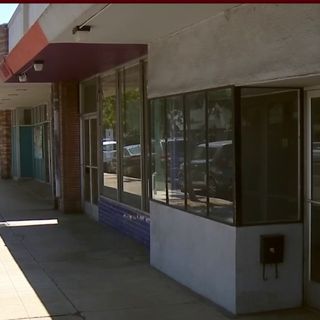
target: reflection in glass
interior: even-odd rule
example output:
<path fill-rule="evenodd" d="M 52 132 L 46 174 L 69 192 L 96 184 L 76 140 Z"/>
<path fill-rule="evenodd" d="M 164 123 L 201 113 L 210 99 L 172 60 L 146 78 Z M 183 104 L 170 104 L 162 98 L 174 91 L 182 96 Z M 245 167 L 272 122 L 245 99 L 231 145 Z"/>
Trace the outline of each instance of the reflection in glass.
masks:
<path fill-rule="evenodd" d="M 180 188 L 183 193 L 186 189 L 187 195 L 187 210 L 197 214 L 207 216 L 207 161 L 206 132 L 205 95 L 203 92 L 186 95 L 185 104 L 186 109 L 185 113 L 186 129 L 186 137 L 187 141 L 186 146 L 186 185 L 182 178 L 180 182 Z M 179 175 L 184 176 L 184 165 L 183 162 L 180 166 L 180 170 Z"/>
<path fill-rule="evenodd" d="M 97 204 L 98 202 L 98 170 L 95 168 L 91 168 L 91 172 L 92 186 L 92 202 L 93 204 Z"/>
<path fill-rule="evenodd" d="M 97 109 L 97 84 L 95 79 L 84 82 L 82 85 L 83 99 L 82 104 L 84 113 L 91 113 L 96 111 Z"/>
<path fill-rule="evenodd" d="M 88 202 L 91 202 L 90 182 L 90 167 L 88 167 L 86 166 L 84 170 L 85 170 L 84 179 L 84 200 Z"/>
<path fill-rule="evenodd" d="M 165 155 L 166 151 L 165 146 L 165 115 L 166 117 L 165 108 L 165 99 L 156 99 L 151 102 L 151 164 L 152 194 L 152 198 L 159 201 L 166 202 L 166 167 Z"/>
<path fill-rule="evenodd" d="M 180 168 L 184 161 L 184 122 L 182 98 L 181 96 L 175 96 L 166 99 L 167 123 L 167 142 L 166 144 L 167 152 L 168 192 L 169 204 L 181 208 L 185 208 L 185 201 L 184 192 L 181 191 L 181 187 L 184 183 L 184 172 Z M 161 141 L 162 147 L 163 149 L 165 141 Z"/>
<path fill-rule="evenodd" d="M 228 88 L 226 89 L 214 90 L 208 92 L 208 147 L 208 186 L 209 208 L 209 217 L 229 223 L 233 223 L 233 204 L 234 166 L 233 139 L 233 106 L 232 89 Z"/>
<path fill-rule="evenodd" d="M 90 164 L 90 155 L 89 140 L 90 136 L 89 135 L 89 120 L 85 120 L 84 123 L 84 157 L 85 165 L 89 166 Z"/>
<path fill-rule="evenodd" d="M 91 166 L 93 166 L 97 167 L 97 120 L 95 119 L 91 119 L 90 122 L 90 126 L 91 140 L 90 144 L 91 148 Z"/>
<path fill-rule="evenodd" d="M 298 171 L 298 104 L 299 98 L 297 90 L 254 88 L 241 89 L 241 162 L 242 166 L 241 171 L 242 183 L 241 187 L 242 193 L 242 209 L 243 223 L 249 224 L 267 222 L 298 220 Z"/>
<path fill-rule="evenodd" d="M 312 199 L 316 201 L 320 201 L 320 98 L 313 98 L 311 101 L 311 130 L 312 147 L 311 145 L 312 151 L 312 165 L 311 169 L 312 175 Z"/>
<path fill-rule="evenodd" d="M 141 208 L 141 194 L 142 190 L 141 177 L 141 158 L 140 133 L 142 105 L 140 90 L 139 65 L 137 65 L 124 71 L 124 83 L 123 98 L 122 119 L 123 131 L 122 136 L 123 140 L 122 157 L 123 192 L 122 197 L 123 202 L 137 208 Z"/>
<path fill-rule="evenodd" d="M 311 103 L 311 151 L 312 153 L 311 158 L 311 162 L 312 200 L 318 202 L 320 201 L 320 98 L 312 98 Z M 313 281 L 320 282 L 320 205 L 312 205 L 311 208 L 311 280 Z"/>
<path fill-rule="evenodd" d="M 313 281 L 320 282 L 320 206 L 316 206 L 314 205 L 312 206 L 311 215 L 311 280 Z"/>
<path fill-rule="evenodd" d="M 103 169 L 103 194 L 108 197 L 115 199 L 117 199 L 117 186 L 118 182 L 117 175 L 117 142 L 118 142 L 116 126 L 117 121 L 116 116 L 116 104 L 117 82 L 116 74 L 112 74 L 105 77 L 103 77 L 101 82 L 102 86 L 102 147 Z"/>

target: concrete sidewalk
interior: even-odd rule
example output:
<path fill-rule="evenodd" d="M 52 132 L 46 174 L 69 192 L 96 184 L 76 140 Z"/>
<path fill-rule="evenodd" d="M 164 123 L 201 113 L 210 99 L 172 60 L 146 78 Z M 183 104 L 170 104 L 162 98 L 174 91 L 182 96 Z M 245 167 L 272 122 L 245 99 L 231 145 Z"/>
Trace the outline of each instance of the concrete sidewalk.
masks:
<path fill-rule="evenodd" d="M 101 226 L 84 215 L 64 215 L 51 209 L 51 202 L 44 194 L 44 189 L 31 182 L 0 181 L 0 319 L 45 319 L 74 320 L 79 319 L 98 320 L 142 320 L 146 319 L 161 320 L 173 319 L 180 320 L 220 320 L 232 318 L 204 299 L 149 266 L 147 249 L 113 230 Z M 319 313 L 302 309 L 240 317 L 247 320 L 263 319 L 312 320 L 320 319 Z"/>

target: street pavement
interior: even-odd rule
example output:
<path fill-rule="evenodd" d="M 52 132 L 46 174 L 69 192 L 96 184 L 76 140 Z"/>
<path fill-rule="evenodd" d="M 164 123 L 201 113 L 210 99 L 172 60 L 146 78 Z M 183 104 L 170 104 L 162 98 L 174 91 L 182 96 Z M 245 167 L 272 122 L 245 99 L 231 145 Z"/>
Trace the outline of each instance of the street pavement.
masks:
<path fill-rule="evenodd" d="M 218 320 L 232 319 L 233 317 L 210 302 L 169 278 L 149 265 L 148 249 L 110 228 L 102 226 L 83 214 L 64 214 L 52 209 L 49 186 L 32 181 L 17 182 L 0 180 L 0 320 L 26 319 L 87 320 Z M 244 320 L 320 320 L 318 311 L 299 309 L 237 317 Z"/>

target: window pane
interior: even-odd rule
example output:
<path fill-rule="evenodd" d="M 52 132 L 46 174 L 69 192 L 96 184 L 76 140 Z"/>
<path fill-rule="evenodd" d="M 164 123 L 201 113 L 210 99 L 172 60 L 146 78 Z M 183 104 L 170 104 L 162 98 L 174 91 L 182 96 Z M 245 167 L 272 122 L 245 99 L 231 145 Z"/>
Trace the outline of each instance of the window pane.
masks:
<path fill-rule="evenodd" d="M 151 175 L 152 183 L 152 198 L 159 201 L 166 202 L 166 181 L 165 154 L 166 150 L 165 145 L 165 99 L 158 99 L 151 102 L 151 159 L 152 177 Z"/>
<path fill-rule="evenodd" d="M 187 196 L 187 210 L 197 214 L 207 216 L 207 159 L 206 136 L 205 93 L 196 93 L 187 95 L 185 100 L 186 112 L 185 110 L 186 132 L 186 137 L 187 141 L 186 146 L 186 186 L 182 178 L 180 181 L 180 188 L 183 193 L 186 188 Z M 181 162 L 179 176 L 183 177 L 184 173 L 184 164 Z"/>
<path fill-rule="evenodd" d="M 116 107 L 117 79 L 116 74 L 112 74 L 101 79 L 102 91 L 102 145 L 103 167 L 103 194 L 108 197 L 115 199 L 117 199 L 117 185 L 118 181 L 117 176 L 117 145 L 118 141 L 116 125 L 117 124 L 116 113 Z"/>
<path fill-rule="evenodd" d="M 83 83 L 83 91 L 82 89 L 83 95 L 83 102 L 82 100 L 83 106 L 82 106 L 84 114 L 85 113 L 89 113 L 94 112 L 97 110 L 97 98 L 96 81 L 95 79 Z"/>
<path fill-rule="evenodd" d="M 242 209 L 243 223 L 249 224 L 256 223 L 297 220 L 299 218 L 298 211 L 298 135 L 298 90 L 248 88 L 241 90 L 241 143 L 242 183 L 241 187 L 242 193 Z"/>
<path fill-rule="evenodd" d="M 98 202 L 98 170 L 96 168 L 92 168 L 91 170 L 91 174 L 92 192 L 92 203 L 97 204 Z"/>
<path fill-rule="evenodd" d="M 142 100 L 140 94 L 139 65 L 136 66 L 125 70 L 124 75 L 124 93 L 123 98 L 122 121 L 123 125 L 122 130 L 123 141 L 122 160 L 123 188 L 122 201 L 127 204 L 141 209 L 141 171 L 141 156 L 140 133 L 140 128 L 141 124 L 140 120 L 142 108 Z"/>
<path fill-rule="evenodd" d="M 316 201 L 320 201 L 320 98 L 313 98 L 311 102 L 311 117 L 312 125 L 311 123 L 312 129 L 311 135 L 312 141 L 312 164 L 311 162 L 312 168 L 312 199 Z"/>
<path fill-rule="evenodd" d="M 89 120 L 85 120 L 84 123 L 84 155 L 85 165 L 90 166 L 90 154 L 89 137 Z"/>
<path fill-rule="evenodd" d="M 84 200 L 88 202 L 92 201 L 91 200 L 90 187 L 90 167 L 86 166 L 85 168 L 84 183 Z"/>
<path fill-rule="evenodd" d="M 95 119 L 91 119 L 91 133 L 91 166 L 97 166 L 97 120 Z"/>
<path fill-rule="evenodd" d="M 233 140 L 233 89 L 227 88 L 208 92 L 208 168 L 208 185 L 209 207 L 209 217 L 229 223 L 233 223 L 234 193 L 233 189 L 234 185 L 234 163 Z"/>
<path fill-rule="evenodd" d="M 313 205 L 312 207 L 311 216 L 311 280 L 314 281 L 320 282 L 320 207 L 318 206 Z"/>
<path fill-rule="evenodd" d="M 184 192 L 181 191 L 181 187 L 184 183 L 184 173 L 181 167 L 184 162 L 184 122 L 183 111 L 182 96 L 174 96 L 166 99 L 167 123 L 167 172 L 169 204 L 181 208 L 185 207 Z"/>

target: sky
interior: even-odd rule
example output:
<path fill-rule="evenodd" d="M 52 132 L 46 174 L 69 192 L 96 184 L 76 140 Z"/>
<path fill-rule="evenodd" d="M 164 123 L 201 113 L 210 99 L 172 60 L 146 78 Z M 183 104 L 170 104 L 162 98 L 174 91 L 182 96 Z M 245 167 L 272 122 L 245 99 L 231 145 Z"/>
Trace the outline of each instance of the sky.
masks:
<path fill-rule="evenodd" d="M 10 19 L 15 10 L 18 5 L 19 4 L 7 3 L 1 3 L 0 6 L 0 24 L 9 22 Z"/>

